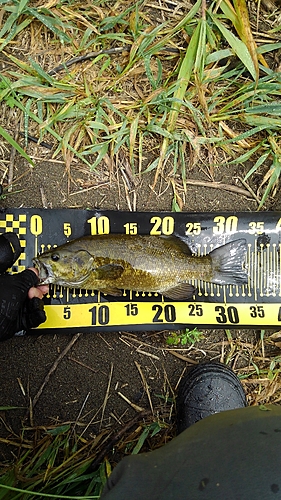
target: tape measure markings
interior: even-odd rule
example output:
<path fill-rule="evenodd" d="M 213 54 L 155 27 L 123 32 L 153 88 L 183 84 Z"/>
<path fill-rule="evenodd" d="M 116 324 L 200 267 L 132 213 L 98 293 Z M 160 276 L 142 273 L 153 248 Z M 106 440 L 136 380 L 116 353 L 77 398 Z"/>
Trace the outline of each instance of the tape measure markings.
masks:
<path fill-rule="evenodd" d="M 280 271 L 278 268 L 276 256 L 277 256 L 276 245 L 276 243 L 273 243 L 273 250 L 272 254 L 273 260 L 273 275 L 276 276 L 276 284 L 274 289 L 273 296 L 276 297 L 276 289 L 277 291 L 279 287 L 280 289 Z"/>
<path fill-rule="evenodd" d="M 56 324 L 56 328 L 82 327 L 125 326 L 143 324 L 162 324 L 167 326 L 171 324 L 193 324 L 197 326 L 211 324 L 219 326 L 234 325 L 250 325 L 258 327 L 265 324 L 272 327 L 281 322 L 281 308 L 279 304 L 262 304 L 254 303 L 240 304 L 234 303 L 222 304 L 198 302 L 182 303 L 125 302 L 101 302 L 103 303 L 85 304 L 59 305 L 55 307 L 46 305 L 47 322 L 41 328 L 49 328 Z"/>
<path fill-rule="evenodd" d="M 279 271 L 281 271 L 281 243 L 279 243 L 279 253 L 278 251 L 279 255 Z M 279 297 L 281 297 L 281 277 L 279 272 Z"/>
<path fill-rule="evenodd" d="M 263 244 L 261 244 L 260 248 L 260 252 L 257 252 L 257 269 L 261 269 L 262 270 L 259 274 L 258 272 L 259 280 L 258 284 L 260 291 L 260 296 L 263 297 L 263 292 L 265 279 L 264 278 L 266 274 L 265 265 L 266 267 L 266 262 L 264 262 L 264 251 Z"/>

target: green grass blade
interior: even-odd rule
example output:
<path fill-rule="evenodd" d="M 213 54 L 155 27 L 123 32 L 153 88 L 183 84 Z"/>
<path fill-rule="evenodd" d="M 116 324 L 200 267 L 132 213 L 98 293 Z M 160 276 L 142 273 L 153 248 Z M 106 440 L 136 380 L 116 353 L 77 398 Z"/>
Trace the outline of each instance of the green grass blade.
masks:
<path fill-rule="evenodd" d="M 15 28 L 14 24 L 17 19 L 17 14 L 14 12 L 13 11 L 5 22 L 1 30 L 0 31 L 0 37 L 1 39 L 6 35 L 4 34 L 9 33 L 13 30 L 14 30 L 13 33 L 15 32 Z"/>
<path fill-rule="evenodd" d="M 268 183 L 260 203 L 259 208 L 259 210 L 263 206 L 267 199 L 270 193 L 278 183 L 280 177 L 281 171 L 281 164 L 278 158 L 275 157 L 271 168 L 268 173 L 270 176 Z"/>
<path fill-rule="evenodd" d="M 26 18 L 18 25 L 15 24 L 15 25 L 11 27 L 8 31 L 9 33 L 8 37 L 4 40 L 0 47 L 0 51 L 2 51 L 5 46 L 9 43 L 22 31 L 32 22 L 32 18 Z M 4 31 L 5 26 L 4 24 L 2 31 L 3 29 Z M 1 35 L 0 38 L 3 38 Z"/>
<path fill-rule="evenodd" d="M 265 128 L 275 130 L 280 128 L 281 126 L 281 117 L 280 119 L 276 119 L 271 117 L 261 115 L 257 115 L 249 113 L 244 113 L 240 115 L 240 116 L 243 121 L 248 124 L 255 127 L 257 126 L 261 126 Z"/>
<path fill-rule="evenodd" d="M 275 50 L 277 50 L 281 48 L 281 42 L 278 42 L 274 43 L 270 43 L 257 47 L 257 53 L 260 54 L 271 52 Z"/>
<path fill-rule="evenodd" d="M 42 14 L 38 9 L 30 7 L 26 8 L 26 13 L 30 15 L 31 17 L 36 18 L 50 30 L 60 39 L 61 43 L 70 43 L 71 41 L 70 37 L 63 31 L 57 28 L 57 24 L 61 24 L 59 19 L 57 16 L 53 17 L 50 15 Z M 46 10 L 45 8 L 45 12 L 52 12 Z"/>
<path fill-rule="evenodd" d="M 216 16 L 210 14 L 213 21 L 231 47 L 233 51 L 239 58 L 243 63 L 248 70 L 255 81 L 256 81 L 257 76 L 254 64 L 252 58 L 248 49 L 244 42 L 243 42 L 238 38 L 227 28 L 224 25 Z"/>
<path fill-rule="evenodd" d="M 244 162 L 249 160 L 253 154 L 261 148 L 262 144 L 263 143 L 259 143 L 259 144 L 250 150 L 238 157 L 231 161 L 229 164 L 233 164 L 244 163 Z"/>
<path fill-rule="evenodd" d="M 195 61 L 197 53 L 200 33 L 201 29 L 202 20 L 200 20 L 193 34 L 187 49 L 179 71 L 177 85 L 174 95 L 175 103 L 173 109 L 170 114 L 168 119 L 168 123 L 167 127 L 168 131 L 172 131 L 174 129 L 175 125 L 178 115 L 187 87 L 189 83 L 192 71 Z"/>
<path fill-rule="evenodd" d="M 251 169 L 249 170 L 244 179 L 246 181 L 261 165 L 266 161 L 269 156 L 271 152 L 269 151 L 268 151 L 262 155 L 255 163 Z"/>
<path fill-rule="evenodd" d="M 22 13 L 29 1 L 30 0 L 20 0 L 17 7 L 17 16 L 18 16 Z"/>
<path fill-rule="evenodd" d="M 36 492 L 31 490 L 18 488 L 7 485 L 4 484 L 0 482 L 0 489 L 2 488 L 11 491 L 22 494 L 23 495 L 29 494 L 32 496 L 29 498 L 34 498 L 36 497 L 40 499 L 41 498 L 53 499 L 66 500 L 92 500 L 97 499 L 100 497 L 95 495 L 94 496 L 90 495 L 86 496 L 76 496 L 70 495 L 72 496 L 64 495 L 57 495 L 48 493 Z"/>
<path fill-rule="evenodd" d="M 132 455 L 137 454 L 138 454 L 142 447 L 149 434 L 150 430 L 148 427 L 144 429 L 141 435 L 138 440 L 137 444 L 136 445 L 133 449 L 132 451 Z"/>
<path fill-rule="evenodd" d="M 5 140 L 14 148 L 15 148 L 18 153 L 24 158 L 34 167 L 35 165 L 34 163 L 29 156 L 13 138 L 4 128 L 0 126 L 0 133 Z"/>
<path fill-rule="evenodd" d="M 26 407 L 9 406 L 0 406 L 0 411 L 6 411 L 11 410 L 22 409 Z"/>
<path fill-rule="evenodd" d="M 250 108 L 245 109 L 245 113 L 261 114 L 265 115 L 268 114 L 280 116 L 281 114 L 281 104 L 277 101 L 273 101 L 273 102 L 266 104 L 261 105 L 253 106 Z"/>

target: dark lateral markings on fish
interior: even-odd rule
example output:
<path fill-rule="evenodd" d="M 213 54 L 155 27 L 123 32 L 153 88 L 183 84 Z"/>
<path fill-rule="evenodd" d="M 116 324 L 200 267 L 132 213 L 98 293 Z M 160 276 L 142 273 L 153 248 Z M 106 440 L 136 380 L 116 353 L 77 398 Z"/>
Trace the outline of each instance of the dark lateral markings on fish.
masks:
<path fill-rule="evenodd" d="M 114 296 L 119 297 L 123 295 L 123 290 L 138 292 L 155 292 L 173 300 L 184 300 L 191 299 L 196 291 L 195 286 L 190 281 L 200 281 L 222 285 L 246 285 L 250 281 L 245 267 L 247 248 L 246 239 L 237 239 L 215 249 L 205 256 L 194 256 L 185 241 L 175 236 L 166 236 L 110 234 L 99 235 L 82 237 L 43 253 L 34 259 L 34 263 L 38 270 L 40 282 L 46 284 L 54 284 L 69 288 L 78 288 L 88 290 L 94 290 Z"/>

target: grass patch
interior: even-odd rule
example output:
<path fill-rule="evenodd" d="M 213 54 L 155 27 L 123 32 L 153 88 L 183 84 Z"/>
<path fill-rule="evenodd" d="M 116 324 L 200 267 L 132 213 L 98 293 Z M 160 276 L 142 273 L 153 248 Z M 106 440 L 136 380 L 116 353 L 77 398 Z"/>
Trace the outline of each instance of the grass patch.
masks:
<path fill-rule="evenodd" d="M 180 345 L 184 346 L 187 345 L 193 345 L 200 340 L 202 340 L 204 337 L 203 333 L 201 332 L 196 328 L 195 327 L 192 331 L 187 328 L 183 330 L 176 332 L 171 332 L 167 338 L 166 337 L 166 341 L 167 345 L 175 345 L 173 346 Z"/>
<path fill-rule="evenodd" d="M 154 173 L 154 188 L 159 178 L 165 176 L 165 166 L 170 157 L 173 165 L 172 176 L 180 176 L 184 190 L 187 169 L 199 161 L 207 166 L 208 173 L 213 178 L 218 161 L 224 154 L 225 162 L 251 165 L 246 180 L 263 167 L 264 176 L 260 188 L 260 209 L 270 195 L 275 195 L 280 175 L 280 99 L 281 81 L 280 74 L 269 68 L 267 62 L 281 46 L 278 23 L 271 22 L 265 12 L 263 24 L 270 27 L 265 36 L 261 31 L 255 37 L 244 0 L 227 0 L 213 2 L 207 6 L 204 0 L 198 0 L 192 7 L 179 4 L 179 8 L 147 6 L 141 1 L 134 5 L 123 2 L 105 4 L 95 1 L 87 6 L 64 0 L 53 6 L 46 4 L 37 7 L 27 0 L 1 1 L 5 19 L 0 32 L 1 49 L 5 55 L 7 63 L 0 80 L 0 99 L 5 106 L 19 110 L 25 141 L 25 147 L 17 145 L 17 152 L 31 162 L 25 151 L 30 133 L 41 141 L 54 142 L 53 157 L 62 156 L 69 171 L 74 158 L 94 170 L 114 159 L 121 150 L 126 153 L 134 174 Z M 30 55 L 20 57 L 19 48 L 25 35 Z M 2 127 L 0 135 L 15 148 L 12 135 Z M 175 201 L 174 209 L 179 208 Z"/>
<path fill-rule="evenodd" d="M 105 480 L 103 464 L 95 473 L 88 474 L 87 472 L 92 462 L 89 452 L 93 447 L 93 442 L 86 443 L 75 443 L 69 424 L 55 427 L 44 432 L 38 430 L 34 435 L 37 442 L 33 443 L 31 430 L 24 432 L 17 444 L 16 439 L 10 444 L 19 448 L 17 461 L 12 465 L 2 466 L 2 473 L 0 477 L 1 497 L 6 500 L 11 498 L 29 500 L 39 498 L 68 498 L 77 499 L 82 497 L 87 499 L 98 498 Z"/>
<path fill-rule="evenodd" d="M 5 444 L 13 448 L 18 448 L 16 460 L 10 464 L 1 464 L 0 477 L 0 498 L 4 500 L 14 499 L 33 500 L 40 498 L 54 498 L 78 500 L 82 498 L 86 500 L 98 499 L 108 476 L 116 459 L 116 455 L 137 454 L 146 446 L 154 446 L 150 442 L 162 440 L 167 432 L 167 426 L 142 414 L 125 425 L 123 429 L 119 430 L 116 436 L 112 433 L 112 429 L 104 430 L 92 439 L 87 440 L 83 437 L 76 434 L 71 424 L 58 425 L 47 428 L 28 428 L 22 430 L 21 436 L 14 437 L 13 441 L 5 440 Z"/>

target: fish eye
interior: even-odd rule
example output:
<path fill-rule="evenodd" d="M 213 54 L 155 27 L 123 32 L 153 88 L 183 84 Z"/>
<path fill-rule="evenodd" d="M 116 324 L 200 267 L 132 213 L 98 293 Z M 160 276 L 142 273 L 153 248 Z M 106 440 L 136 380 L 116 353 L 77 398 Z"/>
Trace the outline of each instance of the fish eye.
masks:
<path fill-rule="evenodd" d="M 51 255 L 51 259 L 55 262 L 57 262 L 60 258 L 60 256 L 58 254 L 54 253 Z"/>

